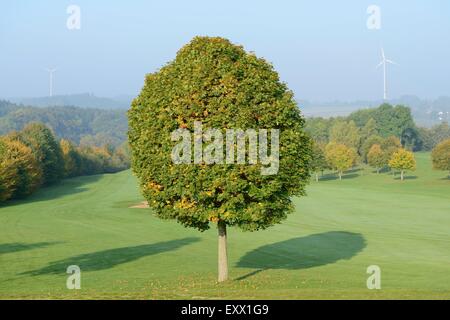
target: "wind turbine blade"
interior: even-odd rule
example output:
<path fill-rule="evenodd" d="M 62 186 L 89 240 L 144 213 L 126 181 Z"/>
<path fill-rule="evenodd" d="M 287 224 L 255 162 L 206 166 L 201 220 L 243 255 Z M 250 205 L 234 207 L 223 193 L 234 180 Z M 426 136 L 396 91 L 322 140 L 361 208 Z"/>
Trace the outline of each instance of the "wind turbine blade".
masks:
<path fill-rule="evenodd" d="M 385 60 L 385 55 L 383 47 L 381 47 L 381 52 L 383 60 Z"/>
<path fill-rule="evenodd" d="M 391 64 L 397 65 L 399 64 L 393 61 L 388 59 L 386 59 L 386 63 L 387 62 Z"/>
<path fill-rule="evenodd" d="M 384 61 L 382 61 L 375 67 L 378 68 L 383 65 Z"/>

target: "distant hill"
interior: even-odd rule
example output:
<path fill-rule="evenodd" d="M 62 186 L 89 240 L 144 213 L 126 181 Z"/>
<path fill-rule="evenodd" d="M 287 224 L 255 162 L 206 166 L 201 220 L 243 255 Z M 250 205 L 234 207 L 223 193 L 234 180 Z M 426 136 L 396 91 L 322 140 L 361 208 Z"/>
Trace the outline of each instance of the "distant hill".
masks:
<path fill-rule="evenodd" d="M 20 130 L 27 124 L 31 122 L 42 122 L 50 128 L 58 138 L 63 138 L 68 139 L 78 144 L 96 145 L 100 146 L 107 143 L 116 146 L 118 146 L 126 140 L 127 124 L 126 109 L 107 110 L 92 108 L 83 108 L 71 106 L 37 107 L 18 105 L 5 101 L 0 100 L 0 136 L 14 130 Z"/>
<path fill-rule="evenodd" d="M 119 95 L 113 98 L 99 97 L 89 93 L 82 94 L 60 95 L 49 97 L 23 98 L 8 98 L 8 100 L 14 103 L 38 107 L 67 106 L 73 106 L 85 108 L 108 109 L 128 109 L 132 101 L 133 97 L 129 95 Z M 407 95 L 387 101 L 394 105 L 401 104 L 410 107 L 416 123 L 420 125 L 429 127 L 444 121 L 450 121 L 450 96 L 443 96 L 433 100 L 422 99 L 413 95 Z M 346 116 L 359 109 L 378 107 L 384 101 L 380 100 L 333 101 L 323 102 L 314 102 L 306 100 L 299 100 L 298 103 L 303 113 L 308 117 L 327 117 Z M 0 109 L 0 117 L 2 111 Z"/>
<path fill-rule="evenodd" d="M 19 130 L 29 122 L 42 122 L 51 128 L 59 138 L 65 138 L 77 143 L 100 145 L 107 143 L 117 146 L 126 140 L 127 124 L 126 112 L 133 97 L 124 95 L 113 98 L 105 98 L 97 97 L 91 94 L 77 94 L 38 98 L 15 98 L 16 103 L 0 100 L 0 135 L 13 130 Z M 450 97 L 443 97 L 433 100 L 424 100 L 414 96 L 404 96 L 399 99 L 389 100 L 392 105 L 401 104 L 410 107 L 416 123 L 421 126 L 429 127 L 444 121 L 450 122 Z M 298 102 L 303 113 L 308 117 L 327 117 L 346 116 L 359 109 L 375 107 L 379 106 L 383 101 L 358 101 L 346 102 L 338 101 L 317 103 L 304 100 Z"/>
<path fill-rule="evenodd" d="M 109 109 L 128 109 L 130 105 L 132 98 L 131 96 L 122 95 L 115 98 L 98 97 L 92 94 L 84 93 L 85 94 L 56 95 L 51 97 L 19 98 L 8 98 L 8 100 L 14 103 L 39 107 L 64 106 L 74 106 L 86 108 Z"/>

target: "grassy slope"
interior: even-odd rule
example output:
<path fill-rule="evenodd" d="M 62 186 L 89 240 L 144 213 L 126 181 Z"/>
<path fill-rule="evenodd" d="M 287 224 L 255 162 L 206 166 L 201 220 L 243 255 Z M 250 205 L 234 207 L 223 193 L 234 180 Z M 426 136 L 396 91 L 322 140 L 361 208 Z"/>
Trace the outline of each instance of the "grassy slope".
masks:
<path fill-rule="evenodd" d="M 264 231 L 247 233 L 232 229 L 229 233 L 230 274 L 233 280 L 221 285 L 216 284 L 216 233 L 215 229 L 202 233 L 185 228 L 171 221 L 162 221 L 152 216 L 148 209 L 128 209 L 130 205 L 141 201 L 134 179 L 128 171 L 117 174 L 70 179 L 57 186 L 41 190 L 27 200 L 15 202 L 0 208 L 0 298 L 253 298 L 450 298 L 450 181 L 443 179 L 446 173 L 430 171 L 429 154 L 418 154 L 418 169 L 408 181 L 400 182 L 388 174 L 373 175 L 369 169 L 349 174 L 343 182 L 328 178 L 318 183 L 312 182 L 308 189 L 308 197 L 295 200 L 297 211 L 282 224 Z M 65 268 L 72 264 L 79 264 L 82 270 L 82 290 L 67 290 Z M 382 268 L 382 290 L 368 290 L 366 286 L 366 267 L 376 264 Z"/>

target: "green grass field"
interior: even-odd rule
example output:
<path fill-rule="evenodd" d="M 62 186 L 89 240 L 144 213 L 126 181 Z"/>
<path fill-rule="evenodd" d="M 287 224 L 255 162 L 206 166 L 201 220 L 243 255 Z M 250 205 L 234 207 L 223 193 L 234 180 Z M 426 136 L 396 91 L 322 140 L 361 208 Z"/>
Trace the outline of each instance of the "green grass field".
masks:
<path fill-rule="evenodd" d="M 320 183 L 312 182 L 307 188 L 308 196 L 295 200 L 296 210 L 283 224 L 259 232 L 247 233 L 232 228 L 229 232 L 229 260 L 231 281 L 221 284 L 216 283 L 217 241 L 215 228 L 203 233 L 185 228 L 173 221 L 163 221 L 152 216 L 149 209 L 132 209 L 128 207 L 143 201 L 130 170 L 116 174 L 76 178 L 42 190 L 25 200 L 12 202 L 0 208 L 0 298 L 65 298 L 212 299 L 216 298 L 253 299 L 348 299 L 419 298 L 450 299 L 450 183 L 445 172 L 432 171 L 428 153 L 418 153 L 418 168 L 403 183 L 388 173 L 377 175 L 368 168 L 348 173 L 341 182 L 328 175 Z M 73 264 L 81 266 L 81 290 L 67 290 L 66 285 L 66 267 Z M 368 290 L 366 285 L 368 265 L 378 265 L 381 269 L 381 290 Z"/>

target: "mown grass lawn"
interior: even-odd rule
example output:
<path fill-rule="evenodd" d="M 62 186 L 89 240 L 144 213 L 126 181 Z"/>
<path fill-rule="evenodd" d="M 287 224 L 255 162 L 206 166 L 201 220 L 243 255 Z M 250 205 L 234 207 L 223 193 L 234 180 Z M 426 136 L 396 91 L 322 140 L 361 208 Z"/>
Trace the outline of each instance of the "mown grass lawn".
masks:
<path fill-rule="evenodd" d="M 132 209 L 128 207 L 142 201 L 134 178 L 129 171 L 108 175 L 75 178 L 42 190 L 25 200 L 13 202 L 0 208 L 0 298 L 26 299 L 43 298 L 72 298 L 207 299 L 222 298 L 325 299 L 438 298 L 450 299 L 450 183 L 445 172 L 432 171 L 428 153 L 418 153 L 418 169 L 402 182 L 389 173 L 375 174 L 368 168 L 347 173 L 342 182 L 327 174 L 319 183 L 313 182 L 307 188 L 308 196 L 295 200 L 296 210 L 283 224 L 259 232 L 247 233 L 234 229 L 229 230 L 230 282 L 216 284 L 216 257 L 217 243 L 215 228 L 203 233 L 183 227 L 172 221 L 163 221 L 152 216 L 149 209 Z M 81 269 L 81 290 L 67 290 L 65 269 L 70 265 L 79 265 Z M 366 268 L 377 264 L 381 269 L 381 290 L 368 290 L 366 286 Z"/>

